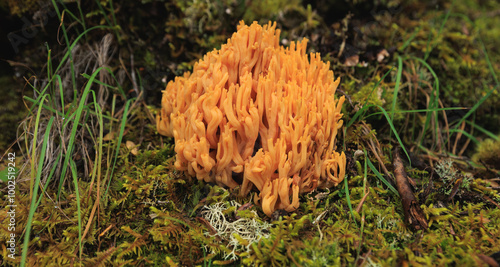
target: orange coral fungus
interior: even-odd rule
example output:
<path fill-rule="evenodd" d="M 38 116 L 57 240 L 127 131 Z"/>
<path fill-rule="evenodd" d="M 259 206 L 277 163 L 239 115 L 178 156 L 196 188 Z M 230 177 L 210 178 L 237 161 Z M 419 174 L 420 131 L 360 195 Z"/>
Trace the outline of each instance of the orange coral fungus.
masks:
<path fill-rule="evenodd" d="M 213 182 L 233 188 L 241 184 L 241 194 L 246 195 L 255 187 L 260 193 L 257 200 L 268 217 L 277 209 L 294 210 L 299 207 L 299 193 L 309 192 L 317 188 L 324 188 L 336 185 L 344 179 L 346 159 L 345 155 L 336 152 L 335 138 L 342 123 L 340 110 L 345 97 L 335 100 L 334 95 L 340 79 L 334 80 L 333 72 L 329 70 L 329 64 L 322 61 L 318 53 L 306 54 L 307 39 L 296 43 L 291 42 L 289 49 L 279 45 L 279 30 L 271 23 L 262 27 L 255 22 L 250 27 L 241 22 L 236 33 L 220 49 L 210 52 L 194 65 L 193 72 L 171 81 L 163 92 L 161 113 L 157 119 L 157 127 L 160 134 L 175 137 L 176 168 L 207 182 Z"/>

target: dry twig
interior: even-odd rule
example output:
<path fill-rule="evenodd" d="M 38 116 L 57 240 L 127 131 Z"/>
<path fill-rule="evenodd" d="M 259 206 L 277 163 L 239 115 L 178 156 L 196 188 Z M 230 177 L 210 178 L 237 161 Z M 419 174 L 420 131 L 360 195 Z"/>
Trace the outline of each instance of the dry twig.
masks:
<path fill-rule="evenodd" d="M 399 153 L 399 147 L 396 147 L 393 153 L 393 158 L 394 174 L 396 182 L 397 189 L 401 197 L 405 216 L 406 222 L 417 230 L 426 229 L 428 226 L 427 220 L 426 220 L 422 210 L 420 208 L 411 188 L 406 172 L 405 172 L 403 163 Z"/>

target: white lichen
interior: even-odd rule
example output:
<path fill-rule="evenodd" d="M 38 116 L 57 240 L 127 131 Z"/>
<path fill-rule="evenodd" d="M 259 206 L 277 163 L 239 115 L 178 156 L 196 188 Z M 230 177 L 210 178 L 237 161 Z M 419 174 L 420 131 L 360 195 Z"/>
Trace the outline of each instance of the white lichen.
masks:
<path fill-rule="evenodd" d="M 447 183 L 451 183 L 461 177 L 462 179 L 462 183 L 459 187 L 469 190 L 470 184 L 474 178 L 472 174 L 470 173 L 459 172 L 453 165 L 453 162 L 449 159 L 444 159 L 439 161 L 438 161 L 435 168 L 435 172 Z M 444 193 L 448 195 L 452 192 L 452 187 L 451 187 Z"/>
<path fill-rule="evenodd" d="M 237 210 L 242 205 L 232 200 L 229 207 L 226 203 L 219 202 L 209 206 L 205 206 L 201 214 L 215 230 L 217 235 L 228 241 L 228 247 L 233 250 L 229 253 L 224 252 L 225 259 L 237 259 L 236 251 L 244 249 L 248 251 L 252 243 L 257 242 L 263 237 L 265 238 L 269 237 L 268 230 L 270 228 L 271 224 L 257 220 L 258 216 L 255 211 L 251 211 L 255 216 L 252 218 L 240 218 L 235 221 L 231 222 L 228 221 L 224 212 L 233 207 Z M 241 239 L 245 240 L 246 245 L 240 243 L 237 236 Z"/>
<path fill-rule="evenodd" d="M 453 163 L 450 159 L 445 159 L 438 161 L 435 168 L 435 172 L 443 179 L 448 182 L 454 180 L 457 174 L 457 170 L 454 168 Z"/>

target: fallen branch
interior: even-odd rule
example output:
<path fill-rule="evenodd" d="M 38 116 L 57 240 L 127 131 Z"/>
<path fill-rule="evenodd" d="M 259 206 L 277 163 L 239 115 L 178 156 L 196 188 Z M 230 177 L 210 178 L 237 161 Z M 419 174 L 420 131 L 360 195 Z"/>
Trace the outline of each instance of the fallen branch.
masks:
<path fill-rule="evenodd" d="M 407 175 L 404 169 L 404 166 L 399 153 L 399 147 L 395 147 L 393 154 L 393 159 L 394 173 L 397 189 L 402 201 L 405 217 L 407 224 L 418 230 L 427 228 L 428 224 L 423 212 L 420 208 L 411 188 Z"/>

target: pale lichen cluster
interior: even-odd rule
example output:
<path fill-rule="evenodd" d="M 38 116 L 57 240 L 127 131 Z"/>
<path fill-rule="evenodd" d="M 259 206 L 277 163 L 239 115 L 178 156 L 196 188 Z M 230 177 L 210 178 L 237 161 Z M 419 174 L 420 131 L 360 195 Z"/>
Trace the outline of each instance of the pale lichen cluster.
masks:
<path fill-rule="evenodd" d="M 242 249 L 249 250 L 252 243 L 258 242 L 262 238 L 270 237 L 268 231 L 271 226 L 270 224 L 256 219 L 258 217 L 255 211 L 250 211 L 255 214 L 254 218 L 240 218 L 231 222 L 226 219 L 226 215 L 224 213 L 230 208 L 225 202 L 219 202 L 205 207 L 201 214 L 214 229 L 217 235 L 229 241 L 227 246 L 232 250 L 228 253 L 224 252 L 226 259 L 237 259 L 236 251 Z M 237 209 L 242 205 L 234 201 L 230 201 L 231 206 Z M 246 244 L 244 244 L 239 240 L 243 240 Z"/>
<path fill-rule="evenodd" d="M 307 40 L 292 42 L 287 49 L 279 45 L 279 30 L 271 23 L 262 27 L 256 23 L 248 26 L 241 22 L 237 31 L 220 49 L 210 52 L 194 65 L 193 71 L 170 82 L 163 94 L 161 112 L 157 120 L 158 133 L 175 138 L 176 168 L 207 182 L 212 182 L 232 188 L 241 185 L 241 194 L 246 195 L 254 188 L 260 192 L 257 199 L 266 215 L 271 215 L 277 208 L 291 212 L 299 207 L 299 193 L 309 192 L 317 188 L 327 188 L 338 184 L 344 178 L 346 161 L 345 154 L 336 152 L 336 136 L 342 124 L 341 108 L 345 98 L 335 99 L 334 94 L 339 83 L 326 63 L 321 60 L 319 53 L 306 54 Z"/>

